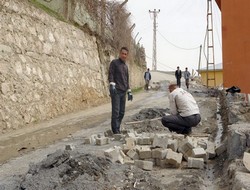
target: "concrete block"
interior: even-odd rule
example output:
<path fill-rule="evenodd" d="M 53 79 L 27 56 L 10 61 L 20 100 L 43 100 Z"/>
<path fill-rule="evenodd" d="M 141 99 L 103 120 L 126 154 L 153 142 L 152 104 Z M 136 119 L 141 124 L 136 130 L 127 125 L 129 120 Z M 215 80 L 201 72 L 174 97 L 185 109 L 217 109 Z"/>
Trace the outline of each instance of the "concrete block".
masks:
<path fill-rule="evenodd" d="M 190 151 L 189 150 L 194 148 L 194 147 L 191 137 L 187 136 L 179 145 L 178 150 L 180 153 L 182 150 L 182 154 L 184 152 Z"/>
<path fill-rule="evenodd" d="M 141 147 L 137 149 L 138 155 L 139 153 L 139 158 L 142 159 L 147 159 L 152 158 L 152 152 L 150 148 L 151 147 L 146 146 L 145 147 Z"/>
<path fill-rule="evenodd" d="M 140 145 L 151 145 L 152 143 L 152 141 L 150 137 L 139 137 L 137 140 L 137 144 Z"/>
<path fill-rule="evenodd" d="M 144 159 L 144 161 L 149 161 L 153 163 L 153 166 L 157 165 L 156 164 L 156 163 L 155 159 L 151 158 L 149 159 Z"/>
<path fill-rule="evenodd" d="M 136 167 L 140 168 L 144 170 L 151 171 L 153 168 L 153 162 L 149 161 L 137 160 L 134 162 L 135 166 L 138 166 Z"/>
<path fill-rule="evenodd" d="M 189 159 L 187 158 L 192 156 L 192 150 L 194 147 L 194 145 L 193 145 L 191 137 L 188 137 L 188 136 L 183 140 L 184 141 L 180 143 L 178 148 L 178 152 L 182 153 L 184 158 L 186 159 L 184 160 L 188 160 Z"/>
<path fill-rule="evenodd" d="M 155 159 L 155 165 L 160 167 L 161 168 L 167 168 L 165 167 L 167 166 L 166 159 Z"/>
<path fill-rule="evenodd" d="M 250 172 L 250 153 L 246 152 L 244 152 L 243 159 L 243 163 L 247 170 Z"/>
<path fill-rule="evenodd" d="M 139 156 L 137 152 L 135 151 L 137 150 L 131 149 L 125 154 L 133 160 L 139 159 Z"/>
<path fill-rule="evenodd" d="M 205 150 L 202 148 L 193 148 L 192 151 L 192 157 L 197 158 L 203 158 L 205 161 L 207 159 L 207 155 Z"/>
<path fill-rule="evenodd" d="M 127 148 L 132 149 L 135 147 L 136 143 L 136 142 L 135 138 L 130 138 L 132 137 L 129 138 L 125 138 L 125 140 Z"/>
<path fill-rule="evenodd" d="M 152 149 L 152 158 L 160 159 L 164 159 L 165 158 L 167 153 L 167 149 L 159 148 L 155 148 L 157 149 Z"/>
<path fill-rule="evenodd" d="M 213 142 L 209 141 L 208 140 L 206 152 L 208 155 L 208 159 L 214 158 L 216 155 L 215 148 L 215 144 Z"/>
<path fill-rule="evenodd" d="M 227 148 L 227 147 L 226 143 L 222 143 L 218 145 L 215 147 L 216 156 L 217 155 L 218 156 L 225 152 L 226 152 Z"/>
<path fill-rule="evenodd" d="M 152 146 L 155 147 L 161 147 L 165 149 L 167 148 L 168 144 L 168 138 L 166 137 L 160 137 L 157 135 L 155 135 L 153 139 L 153 143 Z"/>
<path fill-rule="evenodd" d="M 169 139 L 168 142 L 167 148 L 169 148 L 173 150 L 175 152 L 177 152 L 178 146 L 178 140 L 174 139 Z"/>
<path fill-rule="evenodd" d="M 132 148 L 129 147 L 125 144 L 124 144 L 122 145 L 121 146 L 123 151 L 125 154 Z"/>
<path fill-rule="evenodd" d="M 202 148 L 206 150 L 207 148 L 207 142 L 203 141 L 198 141 L 197 144 L 197 146 Z"/>
<path fill-rule="evenodd" d="M 104 155 L 111 159 L 112 162 L 118 162 L 123 164 L 124 162 L 124 155 L 120 153 L 122 152 L 120 147 L 115 146 L 115 147 L 110 148 L 104 151 Z"/>
<path fill-rule="evenodd" d="M 103 146 L 101 145 L 105 145 L 110 143 L 110 141 L 108 137 L 102 137 L 100 138 L 96 138 L 96 145 Z"/>
<path fill-rule="evenodd" d="M 188 160 L 188 168 L 192 168 L 203 169 L 204 167 L 204 159 L 202 158 L 195 158 L 189 157 Z"/>
<path fill-rule="evenodd" d="M 92 144 L 92 141 L 91 140 L 93 139 L 89 138 L 84 138 L 83 140 L 83 144 Z"/>
<path fill-rule="evenodd" d="M 124 159 L 124 164 L 130 165 L 134 165 L 134 160 L 128 159 Z"/>
<path fill-rule="evenodd" d="M 91 135 L 90 139 L 91 137 L 91 144 L 96 144 L 96 139 L 98 138 L 96 134 L 92 135 Z"/>
<path fill-rule="evenodd" d="M 167 150 L 166 160 L 166 164 L 169 164 L 177 168 L 180 167 L 182 160 L 183 155 L 182 153 L 178 153 L 171 150 L 172 149 L 167 149 L 168 151 Z"/>
<path fill-rule="evenodd" d="M 172 138 L 178 140 L 179 141 L 183 141 L 185 138 L 185 136 L 181 134 L 172 134 Z"/>
<path fill-rule="evenodd" d="M 231 160 L 237 158 L 241 158 L 245 151 L 246 151 L 248 142 L 247 139 L 249 138 L 250 128 L 250 124 L 248 123 L 241 123 L 243 124 L 238 124 L 230 125 L 227 139 L 228 139 L 227 150 L 229 160 Z"/>

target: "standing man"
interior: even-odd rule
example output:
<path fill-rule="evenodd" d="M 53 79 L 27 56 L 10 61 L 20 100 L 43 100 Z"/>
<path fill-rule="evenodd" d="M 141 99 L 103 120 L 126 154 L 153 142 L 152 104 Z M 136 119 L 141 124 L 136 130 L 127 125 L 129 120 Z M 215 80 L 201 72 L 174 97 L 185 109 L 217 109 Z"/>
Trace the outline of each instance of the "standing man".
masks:
<path fill-rule="evenodd" d="M 182 73 L 180 69 L 179 70 L 179 66 L 177 66 L 177 70 L 175 71 L 175 75 L 177 82 L 177 84 L 180 88 L 181 86 L 181 81 Z"/>
<path fill-rule="evenodd" d="M 181 134 L 189 134 L 192 130 L 191 128 L 195 126 L 199 123 L 201 119 L 199 109 L 197 104 L 195 100 L 191 94 L 181 88 L 178 88 L 177 84 L 173 84 L 175 83 L 169 85 L 169 89 L 170 93 L 169 95 L 170 107 L 170 115 L 163 116 L 162 119 L 162 124 L 166 127 L 172 132 L 175 132 Z"/>
<path fill-rule="evenodd" d="M 185 82 L 187 89 L 189 89 L 189 85 L 190 73 L 188 70 L 188 68 L 186 67 L 184 72 L 184 76 Z"/>
<path fill-rule="evenodd" d="M 120 49 L 119 58 L 115 59 L 110 63 L 108 81 L 109 79 L 110 89 L 109 87 L 110 92 L 112 108 L 111 127 L 113 133 L 116 134 L 120 134 L 120 126 L 125 113 L 126 93 L 127 92 L 128 97 L 128 101 L 132 101 L 133 97 L 133 96 L 130 89 L 129 82 L 129 77 L 128 68 L 125 62 L 127 58 L 129 51 L 127 47 L 123 47 Z"/>
<path fill-rule="evenodd" d="M 150 70 L 149 67 L 145 73 L 144 72 L 145 85 L 145 89 L 148 90 L 149 85 L 151 78 L 151 74 L 149 70 Z"/>

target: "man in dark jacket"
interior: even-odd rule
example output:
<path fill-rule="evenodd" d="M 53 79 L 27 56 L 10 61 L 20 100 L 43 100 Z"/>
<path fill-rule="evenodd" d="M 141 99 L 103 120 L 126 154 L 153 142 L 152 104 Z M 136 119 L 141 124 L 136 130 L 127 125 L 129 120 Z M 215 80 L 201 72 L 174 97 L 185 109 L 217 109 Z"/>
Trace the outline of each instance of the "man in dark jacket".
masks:
<path fill-rule="evenodd" d="M 151 74 L 149 70 L 149 67 L 145 73 L 144 72 L 145 85 L 145 89 L 148 90 L 149 88 L 149 83 L 151 79 Z"/>
<path fill-rule="evenodd" d="M 181 81 L 182 73 L 180 69 L 179 70 L 179 66 L 178 65 L 176 72 L 175 70 L 175 75 L 177 82 L 178 87 L 181 87 Z"/>
<path fill-rule="evenodd" d="M 114 60 L 110 63 L 108 81 L 109 79 L 110 89 L 109 87 L 110 92 L 112 108 L 111 127 L 113 133 L 116 134 L 120 134 L 120 126 L 125 113 L 126 95 L 126 91 L 128 96 L 128 101 L 132 101 L 133 97 L 129 84 L 129 74 L 127 65 L 125 64 L 128 54 L 128 48 L 124 47 L 123 46 L 120 50 L 119 58 Z"/>

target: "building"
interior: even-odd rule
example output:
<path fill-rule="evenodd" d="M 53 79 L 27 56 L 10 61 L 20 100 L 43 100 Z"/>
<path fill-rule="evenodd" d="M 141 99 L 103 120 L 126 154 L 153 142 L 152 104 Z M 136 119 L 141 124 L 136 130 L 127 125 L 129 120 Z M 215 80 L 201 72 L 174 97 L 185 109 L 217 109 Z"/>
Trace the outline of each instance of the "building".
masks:
<path fill-rule="evenodd" d="M 207 67 L 201 68 L 198 72 L 201 77 L 202 84 L 206 86 L 207 86 L 207 76 L 208 74 L 208 78 L 213 78 L 215 75 L 215 81 L 213 80 L 209 80 L 208 82 L 208 86 L 211 87 L 218 87 L 223 85 L 223 68 L 222 63 L 218 63 L 220 64 L 215 64 L 214 67 L 210 66 L 207 71 Z M 216 73 L 213 73 L 214 72 Z"/>
<path fill-rule="evenodd" d="M 249 12 L 250 4 L 250 0 L 216 0 L 222 14 L 222 42 L 223 64 L 223 86 L 227 88 L 233 86 L 238 86 L 243 93 L 250 93 L 250 74 L 249 76 L 250 68 L 250 26 L 249 22 L 250 18 L 250 10 Z"/>

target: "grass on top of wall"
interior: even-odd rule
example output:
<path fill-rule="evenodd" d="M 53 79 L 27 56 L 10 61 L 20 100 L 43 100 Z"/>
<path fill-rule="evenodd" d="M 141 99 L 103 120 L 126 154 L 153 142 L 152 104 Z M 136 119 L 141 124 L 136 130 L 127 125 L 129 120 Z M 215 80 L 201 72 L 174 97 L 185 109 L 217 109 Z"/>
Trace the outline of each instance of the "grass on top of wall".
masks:
<path fill-rule="evenodd" d="M 50 9 L 46 6 L 35 0 L 29 0 L 29 2 L 30 2 L 36 7 L 43 10 L 48 14 L 53 17 L 54 17 L 59 20 L 65 22 L 66 22 L 66 21 L 63 16 L 62 16 L 55 11 Z"/>

